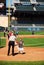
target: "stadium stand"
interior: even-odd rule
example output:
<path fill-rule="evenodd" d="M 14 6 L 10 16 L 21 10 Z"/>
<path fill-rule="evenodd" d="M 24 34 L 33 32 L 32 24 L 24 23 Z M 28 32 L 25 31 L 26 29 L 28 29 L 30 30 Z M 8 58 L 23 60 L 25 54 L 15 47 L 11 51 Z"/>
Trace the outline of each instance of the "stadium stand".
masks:
<path fill-rule="evenodd" d="M 44 26 L 44 0 L 35 0 L 32 2 L 36 1 L 38 3 L 36 4 L 37 3 L 34 4 L 29 1 L 31 0 L 17 0 L 16 2 L 14 1 L 10 8 L 10 15 L 11 13 L 10 18 L 13 16 L 17 18 L 17 20 L 11 20 L 11 25 L 16 26 L 34 26 L 31 24 L 35 24 L 35 26 Z M 6 7 L 6 0 L 0 0 L 0 2 L 3 2 L 4 4 L 5 5 L 1 8 L 0 9 L 0 15 L 3 15 L 1 14 L 8 16 L 9 11 L 9 7 Z M 14 6 L 14 8 L 11 7 Z M 18 1 L 19 1 L 19 2 L 18 3 Z M 20 18 L 20 19 L 19 20 L 19 18 Z"/>
<path fill-rule="evenodd" d="M 44 0 L 35 0 L 38 2 L 44 2 Z"/>
<path fill-rule="evenodd" d="M 28 2 L 31 0 L 21 0 L 19 1 L 23 1 L 26 2 L 24 1 Z"/>
<path fill-rule="evenodd" d="M 6 15 L 6 0 L 0 0 L 0 15 Z"/>
<path fill-rule="evenodd" d="M 32 6 L 27 5 L 29 6 L 25 5 L 19 5 L 21 6 L 16 6 L 16 9 L 22 11 L 33 11 L 33 10 Z"/>
<path fill-rule="evenodd" d="M 35 24 L 35 26 L 44 26 L 44 24 Z"/>
<path fill-rule="evenodd" d="M 36 6 L 37 11 L 44 11 L 44 6 L 40 5 L 41 6 Z"/>

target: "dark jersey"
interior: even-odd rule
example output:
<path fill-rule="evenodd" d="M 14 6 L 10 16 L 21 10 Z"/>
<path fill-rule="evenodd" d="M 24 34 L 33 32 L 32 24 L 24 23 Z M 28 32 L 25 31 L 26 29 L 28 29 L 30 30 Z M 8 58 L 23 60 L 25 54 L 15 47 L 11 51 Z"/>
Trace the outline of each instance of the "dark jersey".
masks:
<path fill-rule="evenodd" d="M 20 41 L 19 43 L 19 47 L 22 48 L 23 46 L 23 41 Z"/>

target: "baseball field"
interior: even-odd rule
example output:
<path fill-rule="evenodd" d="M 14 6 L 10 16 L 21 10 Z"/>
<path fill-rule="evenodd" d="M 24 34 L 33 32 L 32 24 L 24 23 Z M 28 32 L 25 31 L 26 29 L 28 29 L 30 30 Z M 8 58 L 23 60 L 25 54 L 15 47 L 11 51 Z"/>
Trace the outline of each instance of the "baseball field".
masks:
<path fill-rule="evenodd" d="M 7 56 L 8 46 L 8 41 L 7 37 L 5 37 L 1 36 L 1 40 L 0 47 L 1 45 L 0 50 L 0 65 L 13 65 L 11 64 L 16 65 L 25 65 L 23 64 L 28 65 L 44 65 L 44 35 L 18 35 L 17 37 L 19 42 L 20 37 L 21 38 L 22 38 L 24 42 L 24 50 L 25 54 L 18 54 L 18 50 L 16 45 L 14 49 L 15 51 L 15 55 L 13 57 L 10 52 L 10 56 Z M 3 46 L 4 44 L 4 48 Z"/>

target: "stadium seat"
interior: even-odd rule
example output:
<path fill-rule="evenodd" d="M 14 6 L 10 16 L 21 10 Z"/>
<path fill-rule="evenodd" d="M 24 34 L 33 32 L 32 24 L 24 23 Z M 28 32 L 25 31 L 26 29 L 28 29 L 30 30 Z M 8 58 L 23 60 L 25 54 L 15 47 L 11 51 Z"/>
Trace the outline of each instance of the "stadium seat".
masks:
<path fill-rule="evenodd" d="M 33 7 L 28 5 L 29 6 L 25 5 L 24 6 L 22 5 L 18 6 L 16 6 L 17 11 L 18 10 L 25 11 L 33 11 Z"/>
<path fill-rule="evenodd" d="M 36 6 L 37 11 L 44 11 L 44 6 Z"/>
<path fill-rule="evenodd" d="M 44 2 L 44 0 L 35 0 L 38 2 Z"/>
<path fill-rule="evenodd" d="M 25 2 L 29 2 L 31 0 L 19 0 Z"/>

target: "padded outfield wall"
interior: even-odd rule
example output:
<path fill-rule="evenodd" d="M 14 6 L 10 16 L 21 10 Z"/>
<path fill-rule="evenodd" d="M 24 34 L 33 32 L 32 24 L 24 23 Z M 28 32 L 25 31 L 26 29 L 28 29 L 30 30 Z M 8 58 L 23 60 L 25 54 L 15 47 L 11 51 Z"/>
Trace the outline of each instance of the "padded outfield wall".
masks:
<path fill-rule="evenodd" d="M 8 27 L 8 17 L 6 16 L 2 16 L 4 15 L 0 16 L 0 26 L 4 27 Z"/>

